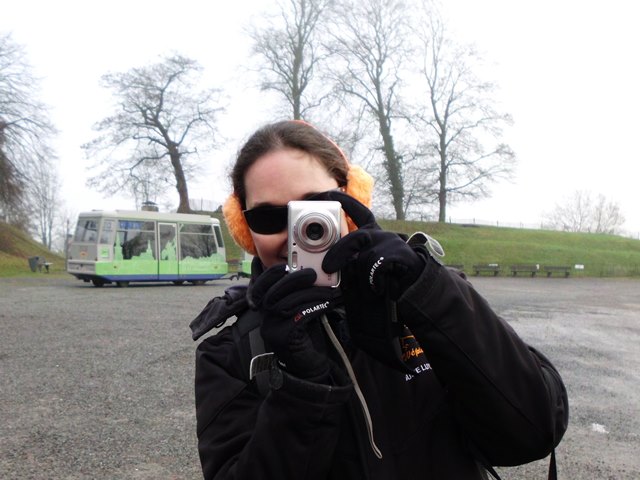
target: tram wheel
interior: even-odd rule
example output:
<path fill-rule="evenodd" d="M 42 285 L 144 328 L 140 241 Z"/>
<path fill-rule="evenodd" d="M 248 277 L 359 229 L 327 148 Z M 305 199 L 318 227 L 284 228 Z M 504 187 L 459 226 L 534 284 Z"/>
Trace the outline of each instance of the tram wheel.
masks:
<path fill-rule="evenodd" d="M 205 285 L 205 281 L 203 280 L 194 280 L 190 282 L 195 286 Z"/>
<path fill-rule="evenodd" d="M 125 288 L 129 286 L 129 281 L 117 281 L 116 283 L 118 287 L 123 288 Z"/>
<path fill-rule="evenodd" d="M 103 287 L 105 283 L 104 280 L 100 279 L 92 279 L 92 282 L 95 287 Z"/>
<path fill-rule="evenodd" d="M 181 280 L 176 280 L 178 281 L 173 281 L 172 283 L 177 286 L 179 286 L 183 284 L 185 282 Z"/>

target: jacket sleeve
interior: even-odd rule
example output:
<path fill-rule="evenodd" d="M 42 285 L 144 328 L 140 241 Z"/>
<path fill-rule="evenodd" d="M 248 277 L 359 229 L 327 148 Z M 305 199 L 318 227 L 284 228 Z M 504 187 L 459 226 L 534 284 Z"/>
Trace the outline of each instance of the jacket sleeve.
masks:
<path fill-rule="evenodd" d="M 253 384 L 243 379 L 248 376 L 241 371 L 239 353 L 229 327 L 218 334 L 203 341 L 198 347 L 196 355 L 196 375 L 195 384 L 198 448 L 205 479 L 315 479 L 326 478 L 336 444 L 340 427 L 341 407 L 351 395 L 352 385 L 338 386 L 314 384 L 281 373 L 276 386 L 263 399 Z"/>
<path fill-rule="evenodd" d="M 549 454 L 561 440 L 568 423 L 568 401 L 565 388 L 559 374 L 547 358 L 524 342 L 507 323 L 492 310 L 485 299 L 456 271 L 442 267 L 429 259 L 426 267 L 418 281 L 408 289 L 398 301 L 398 307 L 402 320 L 410 328 L 423 349 L 434 371 L 449 392 L 456 420 L 474 448 L 492 465 L 518 465 L 542 458 Z"/>

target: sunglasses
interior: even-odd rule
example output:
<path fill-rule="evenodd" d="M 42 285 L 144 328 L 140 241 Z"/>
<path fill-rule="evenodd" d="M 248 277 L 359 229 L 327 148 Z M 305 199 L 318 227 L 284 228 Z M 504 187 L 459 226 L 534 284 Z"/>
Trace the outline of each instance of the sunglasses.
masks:
<path fill-rule="evenodd" d="M 256 233 L 266 235 L 276 234 L 281 232 L 286 229 L 288 222 L 288 206 L 273 206 L 265 205 L 242 211 L 250 229 Z M 304 200 L 329 200 L 329 192 L 339 190 L 339 188 L 324 192 L 312 194 L 304 198 Z"/>

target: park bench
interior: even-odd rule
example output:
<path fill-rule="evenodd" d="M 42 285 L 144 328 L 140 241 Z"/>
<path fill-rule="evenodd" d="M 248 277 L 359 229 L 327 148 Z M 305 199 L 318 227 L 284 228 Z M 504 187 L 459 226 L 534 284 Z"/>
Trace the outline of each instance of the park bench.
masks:
<path fill-rule="evenodd" d="M 519 273 L 528 273 L 531 277 L 535 277 L 536 274 L 539 270 L 539 265 L 523 264 L 517 264 L 515 265 L 511 265 L 510 268 L 511 274 L 515 277 Z"/>
<path fill-rule="evenodd" d="M 480 273 L 489 272 L 489 273 L 493 273 L 494 276 L 498 276 L 498 275 L 500 271 L 500 266 L 497 264 L 475 264 L 477 265 L 473 265 L 473 272 L 474 270 L 476 276 L 480 275 Z"/>
<path fill-rule="evenodd" d="M 47 274 L 49 273 L 49 269 L 52 264 L 51 262 L 47 262 L 45 258 L 41 256 L 34 256 L 28 258 L 28 263 L 33 273 L 37 271 L 42 272 L 43 266 Z"/>
<path fill-rule="evenodd" d="M 564 274 L 565 278 L 569 277 L 571 271 L 571 267 L 569 266 L 543 266 L 543 270 L 547 273 L 547 277 L 551 277 L 553 273 L 557 273 Z"/>

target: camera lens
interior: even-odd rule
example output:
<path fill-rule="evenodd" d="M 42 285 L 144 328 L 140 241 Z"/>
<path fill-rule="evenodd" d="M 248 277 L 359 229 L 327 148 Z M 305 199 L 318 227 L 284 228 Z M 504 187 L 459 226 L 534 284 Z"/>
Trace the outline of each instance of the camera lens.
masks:
<path fill-rule="evenodd" d="M 309 252 L 316 253 L 326 251 L 338 238 L 339 227 L 336 218 L 322 210 L 310 210 L 302 212 L 295 220 L 292 232 L 294 241 L 300 249 Z M 313 205 L 314 208 L 320 208 L 316 205 Z"/>
<path fill-rule="evenodd" d="M 320 223 L 314 222 L 307 225 L 306 231 L 306 235 L 310 240 L 315 241 L 321 239 L 324 234 L 324 227 Z"/>

